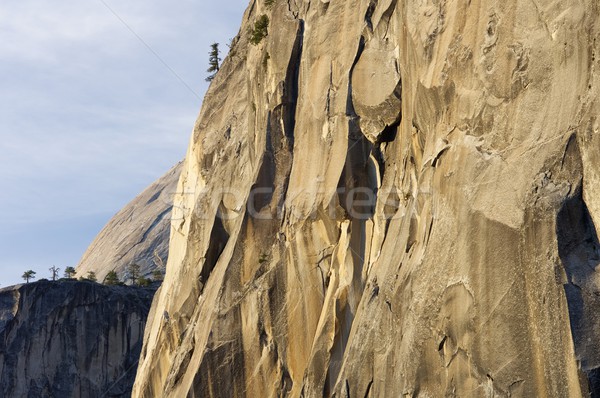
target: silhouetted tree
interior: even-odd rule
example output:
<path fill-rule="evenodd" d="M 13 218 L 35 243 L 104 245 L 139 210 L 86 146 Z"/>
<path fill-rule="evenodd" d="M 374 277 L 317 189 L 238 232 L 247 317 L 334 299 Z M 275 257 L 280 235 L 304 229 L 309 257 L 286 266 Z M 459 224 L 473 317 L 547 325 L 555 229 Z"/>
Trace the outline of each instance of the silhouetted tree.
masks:
<path fill-rule="evenodd" d="M 117 274 L 114 270 L 110 270 L 104 279 L 103 283 L 106 285 L 118 285 L 120 282 Z"/>
<path fill-rule="evenodd" d="M 131 263 L 128 267 L 129 278 L 131 281 L 132 285 L 134 285 L 138 284 L 138 280 L 140 276 L 140 265 L 135 263 Z"/>
<path fill-rule="evenodd" d="M 53 266 L 48 269 L 51 271 L 51 276 L 53 281 L 56 281 L 58 274 L 60 270 L 61 269 L 57 267 L 53 265 Z"/>
<path fill-rule="evenodd" d="M 35 277 L 36 272 L 32 270 L 27 270 L 29 271 L 24 272 L 22 276 L 22 278 L 27 282 L 25 283 L 29 283 L 30 279 L 34 279 Z"/>
<path fill-rule="evenodd" d="M 70 267 L 66 267 L 64 273 L 65 278 L 69 278 L 69 279 L 73 278 L 76 272 L 74 267 L 68 266 Z"/>
<path fill-rule="evenodd" d="M 97 282 L 97 278 L 95 272 L 93 271 L 89 271 L 87 275 L 86 279 L 93 282 Z"/>
<path fill-rule="evenodd" d="M 221 59 L 219 56 L 220 52 L 219 47 L 219 43 L 211 43 L 211 49 L 209 53 L 209 67 L 207 70 L 208 73 L 212 73 L 206 78 L 207 83 L 213 80 L 220 68 L 220 63 Z"/>

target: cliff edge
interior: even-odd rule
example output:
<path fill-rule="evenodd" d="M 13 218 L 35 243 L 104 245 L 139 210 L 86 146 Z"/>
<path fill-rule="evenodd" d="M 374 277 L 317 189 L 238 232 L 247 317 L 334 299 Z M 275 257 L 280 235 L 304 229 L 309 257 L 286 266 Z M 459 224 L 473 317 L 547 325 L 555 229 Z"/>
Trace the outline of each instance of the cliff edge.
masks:
<path fill-rule="evenodd" d="M 4 397 L 74 397 L 130 397 L 142 343 L 143 332 L 154 291 L 150 289 L 117 286 L 109 287 L 95 283 L 68 280 L 55 282 L 43 281 L 0 289 L 0 395 Z"/>

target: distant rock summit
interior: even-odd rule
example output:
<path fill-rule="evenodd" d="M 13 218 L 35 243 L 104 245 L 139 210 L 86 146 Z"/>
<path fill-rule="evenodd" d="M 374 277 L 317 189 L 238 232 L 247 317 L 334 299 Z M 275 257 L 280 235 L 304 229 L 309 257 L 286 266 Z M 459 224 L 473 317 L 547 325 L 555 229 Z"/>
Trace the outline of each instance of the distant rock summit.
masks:
<path fill-rule="evenodd" d="M 43 281 L 0 289 L 0 396 L 8 398 L 38 398 L 42 397 L 71 398 L 130 397 L 141 348 L 146 319 L 154 293 L 152 289 L 122 286 L 107 286 L 87 281 L 66 280 L 58 282 Z"/>
<path fill-rule="evenodd" d="M 114 270 L 122 281 L 127 278 L 127 266 L 133 263 L 140 265 L 140 276 L 149 277 L 155 269 L 159 269 L 164 272 L 164 267 L 167 262 L 172 204 L 182 166 L 180 162 L 145 190 L 114 216 L 96 237 L 82 257 L 77 267 L 77 277 L 84 277 L 91 271 L 95 272 L 99 281 L 103 280 L 108 272 Z"/>

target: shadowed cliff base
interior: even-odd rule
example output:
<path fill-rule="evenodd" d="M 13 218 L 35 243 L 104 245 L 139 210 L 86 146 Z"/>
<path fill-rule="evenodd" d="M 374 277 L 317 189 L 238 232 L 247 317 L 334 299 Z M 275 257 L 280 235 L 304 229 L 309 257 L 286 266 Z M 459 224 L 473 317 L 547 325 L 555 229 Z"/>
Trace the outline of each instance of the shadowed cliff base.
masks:
<path fill-rule="evenodd" d="M 42 281 L 0 289 L 0 396 L 37 398 L 42 397 L 130 397 L 142 343 L 143 333 L 154 290 L 147 288 L 116 286 L 110 287 L 87 281 L 64 280 L 54 282 Z"/>

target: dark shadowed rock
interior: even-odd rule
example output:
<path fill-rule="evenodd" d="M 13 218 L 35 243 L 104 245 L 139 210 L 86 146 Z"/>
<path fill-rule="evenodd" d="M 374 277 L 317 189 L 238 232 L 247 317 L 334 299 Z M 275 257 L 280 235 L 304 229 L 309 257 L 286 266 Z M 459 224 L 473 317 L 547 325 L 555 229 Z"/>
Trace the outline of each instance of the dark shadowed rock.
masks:
<path fill-rule="evenodd" d="M 95 283 L 70 280 L 57 282 L 39 282 L 0 289 L 0 397 L 129 397 L 131 392 L 141 348 L 144 328 L 154 291 L 149 289 L 120 286 L 110 287 Z"/>

